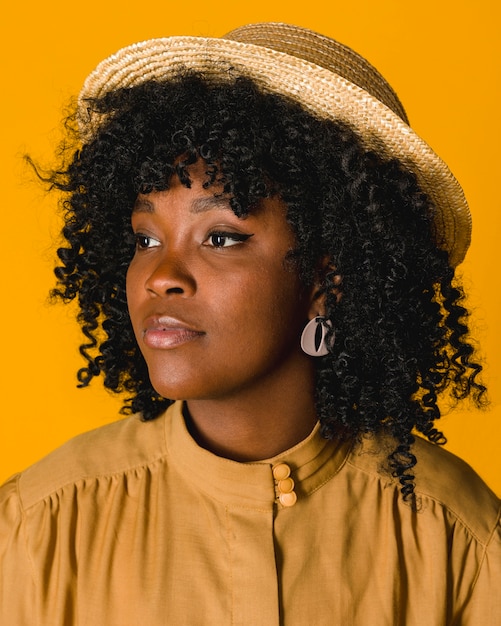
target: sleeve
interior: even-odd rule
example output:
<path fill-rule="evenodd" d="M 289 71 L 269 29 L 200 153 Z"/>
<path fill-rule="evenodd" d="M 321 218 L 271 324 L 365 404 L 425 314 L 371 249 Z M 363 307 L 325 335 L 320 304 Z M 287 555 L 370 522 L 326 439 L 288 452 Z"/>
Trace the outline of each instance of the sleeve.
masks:
<path fill-rule="evenodd" d="M 0 624 L 22 626 L 33 626 L 36 622 L 34 614 L 34 583 L 33 574 L 26 546 L 23 514 L 18 493 L 18 474 L 0 487 Z"/>
<path fill-rule="evenodd" d="M 499 519 L 484 553 L 477 576 L 468 600 L 461 615 L 454 625 L 469 626 L 501 626 L 501 523 Z"/>

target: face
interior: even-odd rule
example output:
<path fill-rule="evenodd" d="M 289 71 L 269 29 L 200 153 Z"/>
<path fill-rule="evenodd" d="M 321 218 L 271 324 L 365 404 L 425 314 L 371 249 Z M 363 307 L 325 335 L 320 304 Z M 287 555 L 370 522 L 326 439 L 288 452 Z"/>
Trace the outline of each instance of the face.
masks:
<path fill-rule="evenodd" d="M 286 377 L 293 371 L 310 371 L 311 364 L 300 348 L 300 335 L 306 321 L 313 315 L 309 292 L 303 288 L 295 270 L 284 260 L 294 244 L 294 237 L 286 220 L 284 207 L 278 198 L 265 199 L 253 214 L 244 219 L 237 218 L 230 208 L 227 198 L 213 197 L 218 188 L 203 189 L 203 167 L 198 164 L 191 169 L 192 186 L 188 190 L 174 177 L 168 190 L 138 196 L 132 216 L 132 227 L 136 237 L 136 251 L 127 274 L 127 292 L 129 311 L 137 341 L 147 363 L 152 384 L 159 394 L 169 399 L 220 399 L 250 390 L 263 390 L 271 377 Z"/>

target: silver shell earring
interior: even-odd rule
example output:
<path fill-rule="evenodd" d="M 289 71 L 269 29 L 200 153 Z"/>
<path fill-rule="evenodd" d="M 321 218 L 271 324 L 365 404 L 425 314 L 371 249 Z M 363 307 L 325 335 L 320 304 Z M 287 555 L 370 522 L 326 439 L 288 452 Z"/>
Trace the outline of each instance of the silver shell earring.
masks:
<path fill-rule="evenodd" d="M 301 348 L 308 355 L 316 357 L 324 356 L 329 353 L 329 349 L 334 343 L 334 335 L 328 344 L 326 339 L 328 330 L 332 328 L 332 323 L 323 316 L 317 316 L 306 324 L 301 336 Z"/>

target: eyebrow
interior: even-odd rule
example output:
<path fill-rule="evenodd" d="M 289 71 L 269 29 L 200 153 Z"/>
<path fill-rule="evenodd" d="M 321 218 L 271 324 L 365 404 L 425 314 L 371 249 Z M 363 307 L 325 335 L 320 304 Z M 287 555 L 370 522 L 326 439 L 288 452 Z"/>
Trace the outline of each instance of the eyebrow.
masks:
<path fill-rule="evenodd" d="M 221 196 L 208 196 L 194 199 L 189 208 L 190 213 L 197 214 L 206 212 L 213 209 L 222 209 L 231 210 L 231 208 L 227 197 Z M 155 213 L 155 204 L 145 197 L 138 197 L 135 202 L 133 208 L 133 213 Z"/>
<path fill-rule="evenodd" d="M 132 213 L 154 213 L 154 206 L 152 202 L 147 199 L 143 197 L 138 197 L 135 202 L 132 209 Z"/>

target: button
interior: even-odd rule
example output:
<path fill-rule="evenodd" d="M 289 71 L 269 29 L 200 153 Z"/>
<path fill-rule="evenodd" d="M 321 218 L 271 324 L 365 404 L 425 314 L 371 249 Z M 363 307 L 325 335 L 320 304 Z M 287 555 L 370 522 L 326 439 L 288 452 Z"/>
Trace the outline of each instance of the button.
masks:
<path fill-rule="evenodd" d="M 281 504 L 285 507 L 291 507 L 296 503 L 297 499 L 297 495 L 293 491 L 289 493 L 281 493 L 279 497 L 279 500 Z"/>
<path fill-rule="evenodd" d="M 287 477 L 287 478 L 278 481 L 278 488 L 281 493 L 289 493 L 293 491 L 294 487 L 294 482 L 292 478 L 291 477 Z"/>
<path fill-rule="evenodd" d="M 273 477 L 275 481 L 276 497 L 279 503 L 284 507 L 291 507 L 297 502 L 297 496 L 294 490 L 295 485 L 294 481 L 290 475 L 291 473 L 291 468 L 285 463 L 279 463 L 272 468 Z"/>
<path fill-rule="evenodd" d="M 273 475 L 275 480 L 280 481 L 285 479 L 289 477 L 291 472 L 290 468 L 286 463 L 282 463 L 275 465 L 272 469 Z"/>

